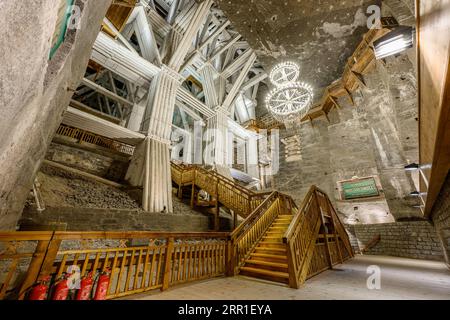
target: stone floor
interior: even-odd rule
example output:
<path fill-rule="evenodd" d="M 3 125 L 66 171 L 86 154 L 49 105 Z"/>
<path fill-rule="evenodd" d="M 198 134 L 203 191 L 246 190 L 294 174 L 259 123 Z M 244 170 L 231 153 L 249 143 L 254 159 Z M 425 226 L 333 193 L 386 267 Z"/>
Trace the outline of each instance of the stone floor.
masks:
<path fill-rule="evenodd" d="M 164 293 L 157 292 L 132 296 L 133 300 L 189 300 L 196 299 L 209 300 L 224 300 L 271 299 L 288 300 L 297 299 L 301 300 L 314 299 L 436 299 L 450 299 L 450 270 L 441 262 L 419 260 L 382 256 L 357 256 L 356 258 L 310 279 L 301 289 L 297 290 L 255 279 L 240 276 L 231 278 L 219 278 L 172 288 Z M 368 276 L 367 267 L 375 264 L 381 268 L 381 290 L 369 290 L 366 285 Z"/>

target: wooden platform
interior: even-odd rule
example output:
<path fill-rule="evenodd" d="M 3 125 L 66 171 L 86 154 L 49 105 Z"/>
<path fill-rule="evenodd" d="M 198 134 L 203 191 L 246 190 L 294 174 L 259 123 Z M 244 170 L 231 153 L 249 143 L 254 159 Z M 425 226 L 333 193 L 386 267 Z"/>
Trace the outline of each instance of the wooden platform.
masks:
<path fill-rule="evenodd" d="M 337 299 L 342 300 L 354 299 L 358 300 L 373 299 L 450 299 L 450 273 L 444 263 L 383 256 L 356 256 L 355 258 L 347 262 L 310 279 L 301 289 L 295 290 L 281 284 L 275 286 L 272 282 L 241 276 L 215 279 L 177 287 L 167 292 L 132 296 L 125 299 L 142 300 L 192 300 L 196 299 L 207 300 L 257 300 L 261 299 L 274 300 L 312 300 L 316 299 L 325 300 Z M 381 283 L 381 290 L 368 290 L 366 286 L 367 276 L 366 270 L 369 265 L 379 265 L 383 271 Z"/>

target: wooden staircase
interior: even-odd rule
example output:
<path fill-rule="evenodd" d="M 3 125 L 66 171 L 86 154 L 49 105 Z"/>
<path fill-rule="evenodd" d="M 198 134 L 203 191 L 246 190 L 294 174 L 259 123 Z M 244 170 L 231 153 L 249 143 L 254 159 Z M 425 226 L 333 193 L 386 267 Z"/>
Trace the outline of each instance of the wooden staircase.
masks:
<path fill-rule="evenodd" d="M 257 245 L 254 252 L 250 254 L 250 258 L 246 259 L 244 266 L 240 268 L 240 274 L 243 275 L 288 284 L 289 280 L 287 253 L 287 249 L 286 244 L 283 243 L 283 237 L 291 222 L 293 217 L 292 215 L 279 215 L 274 221 Z"/>
<path fill-rule="evenodd" d="M 183 187 L 191 187 L 191 204 L 195 205 L 195 193 L 204 190 L 216 204 L 216 227 L 218 223 L 218 213 L 221 205 L 246 219 L 230 234 L 225 257 L 228 276 L 243 275 L 286 284 L 293 288 L 299 288 L 307 279 L 351 258 L 354 254 L 347 234 L 328 196 L 316 186 L 311 187 L 299 208 L 290 196 L 275 191 L 270 193 L 256 193 L 213 171 L 198 166 L 180 165 L 172 163 L 172 180 L 179 189 L 179 196 L 183 195 Z"/>

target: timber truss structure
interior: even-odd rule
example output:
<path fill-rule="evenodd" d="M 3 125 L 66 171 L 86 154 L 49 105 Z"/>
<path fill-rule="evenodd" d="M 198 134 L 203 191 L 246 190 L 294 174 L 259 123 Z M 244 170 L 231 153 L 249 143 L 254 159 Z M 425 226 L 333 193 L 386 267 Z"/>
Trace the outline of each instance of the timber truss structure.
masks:
<path fill-rule="evenodd" d="M 211 147 L 212 161 L 226 177 L 232 177 L 226 164 L 231 152 L 215 135 L 227 136 L 232 135 L 242 142 L 247 150 L 243 171 L 255 179 L 260 179 L 257 155 L 257 145 L 247 142 L 258 134 L 246 125 L 256 121 L 256 99 L 261 82 L 266 80 L 267 74 L 261 66 L 254 51 L 238 32 L 231 27 L 231 23 L 211 0 L 198 1 L 190 0 L 124 0 L 113 2 L 104 20 L 102 30 L 95 42 L 87 71 L 70 104 L 68 116 L 63 120 L 63 124 L 136 146 L 126 179 L 131 185 L 144 187 L 143 204 L 145 210 L 156 212 L 172 212 L 172 198 L 170 186 L 170 160 L 180 160 L 188 163 L 202 161 L 203 150 L 198 150 L 191 144 L 195 134 L 203 137 L 203 129 L 194 132 L 199 123 L 209 134 L 206 139 L 214 142 Z M 184 149 L 172 151 L 172 146 L 180 140 L 184 141 Z"/>

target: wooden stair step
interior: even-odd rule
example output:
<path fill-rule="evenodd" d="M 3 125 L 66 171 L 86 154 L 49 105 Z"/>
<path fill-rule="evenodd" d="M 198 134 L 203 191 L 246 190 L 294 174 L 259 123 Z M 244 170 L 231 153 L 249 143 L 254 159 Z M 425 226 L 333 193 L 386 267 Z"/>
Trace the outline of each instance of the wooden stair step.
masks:
<path fill-rule="evenodd" d="M 276 282 L 286 283 L 287 284 L 289 280 L 289 274 L 286 272 L 281 272 L 262 269 L 247 267 L 241 267 L 240 270 L 240 274 L 252 277 L 259 278 Z"/>
<path fill-rule="evenodd" d="M 272 225 L 269 229 L 269 231 L 283 230 L 283 231 L 287 230 L 287 227 L 273 226 Z"/>
<path fill-rule="evenodd" d="M 281 231 L 268 231 L 267 230 L 266 235 L 279 235 L 284 236 L 285 232 L 286 231 L 279 230 Z"/>
<path fill-rule="evenodd" d="M 286 256 L 287 253 L 286 248 L 280 248 L 262 247 L 256 247 L 255 250 L 256 253 L 262 253 L 278 255 L 282 255 Z"/>
<path fill-rule="evenodd" d="M 285 248 L 285 244 L 281 242 L 277 242 L 261 241 L 258 245 L 258 247 L 262 247 L 277 248 Z"/>
<path fill-rule="evenodd" d="M 282 243 L 283 241 L 283 237 L 281 236 L 264 236 L 263 239 L 263 241 L 267 241 L 278 242 Z"/>
<path fill-rule="evenodd" d="M 288 265 L 287 263 L 273 262 L 269 262 L 252 258 L 248 260 L 247 260 L 245 264 L 245 266 L 250 265 L 254 265 L 263 267 L 272 268 L 276 271 L 284 272 L 288 272 Z"/>
<path fill-rule="evenodd" d="M 278 255 L 263 253 L 257 253 L 255 252 L 250 255 L 250 256 L 255 258 L 257 260 L 272 262 L 278 262 L 287 263 L 287 256 L 285 255 Z"/>
<path fill-rule="evenodd" d="M 270 226 L 272 227 L 277 226 L 282 227 L 286 227 L 286 228 L 288 227 L 290 223 L 286 222 L 287 223 L 281 222 L 275 222 Z"/>

